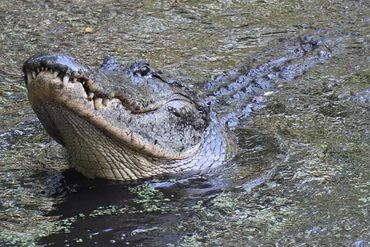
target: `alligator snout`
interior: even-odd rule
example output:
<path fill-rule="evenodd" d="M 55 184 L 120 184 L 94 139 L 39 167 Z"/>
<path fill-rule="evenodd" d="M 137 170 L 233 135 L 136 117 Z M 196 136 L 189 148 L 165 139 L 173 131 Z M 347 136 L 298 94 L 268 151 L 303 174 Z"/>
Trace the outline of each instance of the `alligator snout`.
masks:
<path fill-rule="evenodd" d="M 64 75 L 66 74 L 69 75 L 86 74 L 88 68 L 76 62 L 75 59 L 69 56 L 60 54 L 53 54 L 41 53 L 33 56 L 26 61 L 23 66 L 23 71 L 26 76 L 25 82 L 28 83 L 27 76 L 28 74 L 37 73 L 44 70 L 52 70 Z"/>

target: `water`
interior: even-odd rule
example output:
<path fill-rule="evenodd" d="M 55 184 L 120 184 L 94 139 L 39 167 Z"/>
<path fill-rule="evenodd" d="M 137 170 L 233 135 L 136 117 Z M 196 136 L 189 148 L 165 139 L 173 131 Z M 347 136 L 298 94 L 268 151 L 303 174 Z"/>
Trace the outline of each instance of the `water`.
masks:
<path fill-rule="evenodd" d="M 367 246 L 370 240 L 370 200 L 369 196 L 370 146 L 369 124 L 370 90 L 369 16 L 370 8 L 368 1 L 162 1 L 64 1 L 1 1 L 0 6 L 0 115 L 0 244 L 7 246 L 49 245 L 54 246 L 248 246 Z M 267 48 L 278 39 L 324 32 L 329 36 L 346 38 L 341 51 L 324 64 L 316 67 L 300 78 L 282 85 L 281 89 L 267 98 L 267 106 L 242 121 L 232 133 L 240 149 L 234 159 L 219 173 L 208 178 L 194 178 L 188 180 L 149 181 L 145 183 L 131 184 L 88 180 L 69 170 L 62 149 L 47 137 L 28 104 L 21 72 L 22 62 L 34 53 L 42 51 L 57 51 L 71 54 L 90 66 L 98 66 L 106 54 L 114 56 L 124 63 L 142 59 L 150 62 L 153 67 L 178 80 L 200 86 L 205 81 L 232 68 L 245 58 Z M 272 58 L 280 52 L 272 47 L 271 54 L 265 54 Z"/>

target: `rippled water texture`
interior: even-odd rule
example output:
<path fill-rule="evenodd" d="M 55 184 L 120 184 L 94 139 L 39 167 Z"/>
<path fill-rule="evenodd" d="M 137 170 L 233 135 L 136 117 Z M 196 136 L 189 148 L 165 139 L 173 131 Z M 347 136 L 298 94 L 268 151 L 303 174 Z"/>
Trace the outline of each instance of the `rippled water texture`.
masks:
<path fill-rule="evenodd" d="M 63 246 L 346 246 L 370 246 L 370 137 L 369 133 L 370 87 L 370 54 L 369 50 L 370 18 L 369 1 L 324 1 L 320 0 L 302 1 L 227 1 L 97 1 L 72 0 L 50 1 L 0 1 L 0 246 L 31 246 L 38 245 Z M 238 125 L 232 133 L 239 150 L 236 156 L 219 175 L 187 180 L 153 181 L 129 185 L 104 181 L 88 181 L 72 171 L 66 171 L 67 166 L 62 149 L 47 136 L 28 104 L 21 71 L 22 62 L 37 51 L 55 51 L 71 54 L 88 65 L 98 66 L 106 55 L 116 56 L 122 63 L 130 63 L 139 59 L 146 60 L 169 76 L 198 87 L 215 76 L 229 70 L 247 57 L 252 58 L 256 52 L 270 49 L 269 58 L 281 53 L 273 44 L 282 39 L 322 33 L 328 38 L 344 38 L 338 51 L 328 62 L 319 65 L 295 80 L 279 85 L 279 90 L 266 96 L 266 107 L 256 111 Z"/>

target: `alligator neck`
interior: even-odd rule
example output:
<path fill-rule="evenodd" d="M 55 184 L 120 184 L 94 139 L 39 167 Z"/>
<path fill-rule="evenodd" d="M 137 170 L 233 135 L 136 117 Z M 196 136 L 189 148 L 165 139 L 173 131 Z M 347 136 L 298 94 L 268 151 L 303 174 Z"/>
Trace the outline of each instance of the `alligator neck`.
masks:
<path fill-rule="evenodd" d="M 242 62 L 235 68 L 223 75 L 217 76 L 212 80 L 206 83 L 205 86 L 208 92 L 206 99 L 207 103 L 213 107 L 220 115 L 221 122 L 231 127 L 236 126 L 240 120 L 250 115 L 254 110 L 264 107 L 265 103 L 263 96 L 275 91 L 277 87 L 302 75 L 311 68 L 328 60 L 332 56 L 333 48 L 339 42 L 336 40 L 321 40 L 316 37 L 306 37 L 292 41 L 285 41 L 257 54 L 254 54 L 253 57 Z"/>

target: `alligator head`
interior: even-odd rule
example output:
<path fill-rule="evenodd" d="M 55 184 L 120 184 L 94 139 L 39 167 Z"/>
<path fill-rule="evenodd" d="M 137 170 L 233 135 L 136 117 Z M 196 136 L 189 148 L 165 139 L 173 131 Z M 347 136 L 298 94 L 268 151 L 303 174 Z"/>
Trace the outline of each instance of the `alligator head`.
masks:
<path fill-rule="evenodd" d="M 209 108 L 201 102 L 193 92 L 179 83 L 162 79 L 147 63 L 137 62 L 123 70 L 118 63 L 107 60 L 100 69 L 94 69 L 80 64 L 74 58 L 59 54 L 38 54 L 27 60 L 23 67 L 29 100 L 33 109 L 50 136 L 67 149 L 71 165 L 85 176 L 127 181 L 160 175 L 192 171 L 201 172 L 225 160 L 225 144 L 221 132 L 211 119 Z"/>

